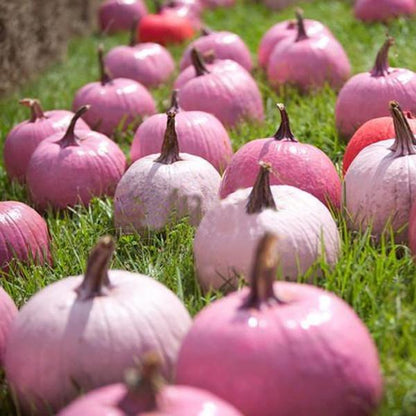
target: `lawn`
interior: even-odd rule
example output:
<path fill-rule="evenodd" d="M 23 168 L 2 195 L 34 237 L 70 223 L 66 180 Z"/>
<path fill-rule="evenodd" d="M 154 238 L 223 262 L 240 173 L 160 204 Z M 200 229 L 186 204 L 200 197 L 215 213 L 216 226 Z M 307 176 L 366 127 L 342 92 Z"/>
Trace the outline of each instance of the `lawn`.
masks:
<path fill-rule="evenodd" d="M 415 268 L 408 248 L 386 239 L 377 245 L 373 243 L 369 232 L 362 234 L 348 232 L 343 218 L 337 217 L 343 241 L 342 255 L 334 271 L 325 270 L 325 276 L 315 283 L 334 292 L 350 304 L 368 327 L 378 347 L 385 381 L 385 395 L 379 414 L 387 416 L 412 416 L 416 414 L 416 289 Z M 45 215 L 52 238 L 53 267 L 19 266 L 9 275 L 2 278 L 3 287 L 20 307 L 36 292 L 50 283 L 63 277 L 83 273 L 89 249 L 103 233 L 116 235 L 113 224 L 112 199 L 94 200 L 91 206 Z M 171 288 L 185 303 L 193 315 L 205 305 L 222 295 L 216 294 L 203 295 L 198 288 L 193 270 L 192 245 L 194 231 L 185 221 L 145 240 L 137 236 L 117 236 L 117 250 L 112 267 L 148 274 Z M 254 74 L 262 92 L 266 111 L 266 122 L 261 125 L 244 124 L 231 132 L 234 150 L 251 139 L 270 136 L 278 126 L 279 116 L 275 108 L 276 102 L 284 102 L 288 110 L 294 133 L 302 141 L 316 145 L 328 154 L 339 168 L 345 145 L 338 139 L 334 125 L 334 110 L 336 93 L 328 89 L 309 95 L 299 95 L 294 89 L 286 89 L 277 94 L 270 89 L 263 74 L 258 70 Z M 30 83 L 0 102 L 0 142 L 3 146 L 7 132 L 17 123 L 28 118 L 28 111 L 17 104 L 18 99 L 24 97 L 38 97 L 45 109 L 70 108 L 75 91 L 86 83 L 97 79 L 96 48 L 101 41 L 107 49 L 127 41 L 127 34 L 104 38 L 98 35 L 71 40 L 66 60 L 54 65 Z M 354 73 L 365 71 L 372 67 L 377 51 L 385 39 L 386 27 L 380 24 L 366 26 L 352 18 L 351 1 L 331 0 L 316 0 L 302 4 L 306 17 L 319 20 L 328 25 L 345 48 L 351 61 Z M 273 23 L 293 17 L 293 8 L 274 14 L 256 2 L 245 0 L 232 9 L 205 12 L 204 19 L 206 24 L 214 29 L 222 29 L 237 32 L 249 46 L 254 58 L 262 35 Z M 413 45 L 407 42 L 416 38 L 416 25 L 413 19 L 399 19 L 388 26 L 388 31 L 397 41 L 391 52 L 391 65 L 416 69 Z M 27 194 L 23 188 L 9 182 L 2 164 L 2 145 L 0 151 L 0 199 L 28 202 Z M 152 91 L 160 112 L 167 108 L 172 83 Z M 15 414 L 4 384 L 0 401 L 0 415 Z M 117 140 L 127 154 L 132 137 L 132 133 L 118 136 Z M 178 61 L 183 50 L 183 46 L 170 49 Z"/>

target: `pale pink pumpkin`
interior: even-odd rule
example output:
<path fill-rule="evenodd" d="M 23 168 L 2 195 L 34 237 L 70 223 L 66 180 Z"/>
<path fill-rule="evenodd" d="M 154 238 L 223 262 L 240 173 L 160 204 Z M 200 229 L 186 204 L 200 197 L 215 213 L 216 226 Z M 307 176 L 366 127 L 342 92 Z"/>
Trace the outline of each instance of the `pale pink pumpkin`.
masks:
<path fill-rule="evenodd" d="M 98 389 L 75 401 L 69 406 L 61 411 L 57 416 L 126 416 L 130 415 L 141 416 L 204 416 L 243 416 L 235 408 L 207 391 L 187 386 L 174 386 L 165 385 L 160 375 L 158 365 L 161 365 L 149 354 L 144 358 L 144 362 L 140 372 L 131 368 L 126 374 L 125 384 L 116 384 Z"/>
<path fill-rule="evenodd" d="M 196 272 L 199 281 L 204 290 L 217 289 L 225 291 L 236 289 L 241 278 L 247 279 L 251 270 L 258 242 L 266 231 L 280 234 L 277 249 L 280 260 L 278 274 L 281 279 L 294 280 L 308 272 L 311 267 L 315 266 L 310 272 L 310 278 L 322 274 L 316 262 L 321 258 L 331 267 L 337 262 L 340 249 L 340 239 L 336 224 L 327 208 L 314 196 L 297 188 L 283 185 L 269 187 L 269 165 L 261 163 L 260 170 L 253 188 L 248 188 L 234 192 L 205 214 L 196 232 L 193 246 Z"/>
<path fill-rule="evenodd" d="M 249 73 L 236 62 L 229 60 L 219 60 L 210 65 L 206 65 L 198 51 L 193 48 L 192 53 L 192 65 L 181 72 L 174 84 L 174 88 L 179 89 L 179 99 L 184 110 L 197 110 L 209 112 L 217 117 L 226 127 L 233 127 L 243 120 L 248 120 L 258 122 L 264 119 L 263 103 L 260 91 L 255 81 Z"/>
<path fill-rule="evenodd" d="M 49 235 L 47 225 L 45 221 L 34 209 L 23 203 L 16 201 L 0 201 L 0 270 L 7 271 L 11 263 L 17 261 L 39 264 L 50 262 L 51 258 L 49 247 Z"/>
<path fill-rule="evenodd" d="M 411 206 L 416 201 L 416 139 L 398 103 L 393 101 L 390 106 L 395 132 L 395 139 L 379 141 L 364 148 L 355 158 L 349 167 L 344 179 L 343 202 L 349 226 L 352 230 L 364 230 L 370 227 L 373 235 L 378 239 L 384 234 L 389 238 L 390 232 L 394 232 L 396 242 L 407 242 L 408 236 L 408 224 Z"/>
<path fill-rule="evenodd" d="M 173 0 L 169 1 L 162 6 L 159 12 L 160 15 L 175 16 L 186 19 L 190 22 L 192 27 L 196 30 L 200 30 L 202 25 L 201 20 L 201 11 L 197 9 L 196 5 L 192 3 L 180 2 L 182 1 L 177 2 Z"/>
<path fill-rule="evenodd" d="M 27 172 L 27 184 L 31 198 L 39 209 L 44 210 L 49 206 L 58 209 L 63 209 L 79 203 L 87 205 L 93 197 L 98 197 L 106 195 L 112 196 L 118 182 L 124 173 L 126 165 L 126 158 L 117 144 L 104 135 L 94 131 L 74 130 L 79 117 L 88 110 L 88 105 L 80 108 L 74 116 L 65 134 L 57 133 L 44 140 L 37 148 L 31 157 Z"/>
<path fill-rule="evenodd" d="M 416 13 L 416 4 L 415 0 L 356 0 L 354 7 L 354 13 L 357 18 L 363 21 L 368 22 L 380 21 L 384 22 L 390 19 L 403 15 L 410 15 Z"/>
<path fill-rule="evenodd" d="M 311 416 L 367 416 L 373 413 L 382 398 L 382 379 L 376 348 L 367 329 L 350 306 L 333 294 L 313 286 L 282 282 L 274 282 L 278 266 L 277 249 L 278 239 L 268 234 L 260 241 L 251 275 L 251 288 L 244 288 L 210 304 L 198 314 L 181 347 L 177 365 L 176 382 L 208 390 L 232 404 L 246 416 L 275 416 L 282 415 Z"/>
<path fill-rule="evenodd" d="M 349 77 L 351 72 L 351 66 L 348 58 L 342 46 L 332 35 L 328 35 L 321 32 L 317 35 L 313 35 L 308 33 L 305 27 L 302 14 L 297 13 L 297 34 L 284 39 L 274 47 L 269 57 L 267 67 L 267 76 L 269 81 L 273 87 L 277 88 L 287 84 L 293 85 L 304 91 L 323 87 L 327 84 L 334 88 L 340 88 Z"/>
<path fill-rule="evenodd" d="M 416 253 L 416 203 L 413 203 L 410 211 L 409 218 L 409 229 L 408 234 L 409 246 L 412 253 L 415 259 Z"/>
<path fill-rule="evenodd" d="M 11 327 L 12 324 L 18 313 L 17 307 L 11 298 L 4 290 L 1 286 L 0 289 L 0 365 L 3 366 L 6 346 Z M 1 220 L 1 213 L 0 215 L 0 222 Z M 4 202 L 0 202 L 0 205 Z M 1 236 L 1 230 L 0 233 Z"/>
<path fill-rule="evenodd" d="M 114 199 L 114 219 L 116 227 L 126 233 L 156 231 L 163 229 L 167 224 L 175 222 L 185 217 L 189 217 L 190 224 L 198 225 L 206 211 L 218 202 L 218 190 L 221 179 L 220 175 L 210 163 L 200 157 L 184 153 L 179 153 L 179 149 L 175 126 L 175 111 L 169 110 L 167 124 L 161 153 L 143 157 L 132 164 L 123 177 L 117 187 Z"/>
<path fill-rule="evenodd" d="M 273 174 L 271 180 L 271 185 L 290 185 L 301 189 L 312 194 L 327 206 L 339 208 L 340 202 L 341 182 L 334 165 L 327 155 L 315 146 L 298 142 L 290 128 L 288 115 L 283 104 L 277 104 L 282 118 L 281 125 L 273 137 L 252 140 L 241 147 L 233 156 L 230 163 L 223 176 L 220 189 L 220 197 L 224 198 L 231 193 L 239 189 L 253 186 L 258 172 L 258 164 L 260 160 L 271 164 Z"/>
<path fill-rule="evenodd" d="M 144 354 L 153 349 L 162 356 L 163 363 L 162 372 L 169 380 L 173 376 L 179 347 L 192 322 L 189 314 L 175 294 L 152 278 L 140 274 L 108 269 L 114 247 L 114 243 L 110 237 L 103 237 L 90 254 L 85 275 L 65 278 L 48 286 L 33 296 L 21 309 L 10 332 L 6 350 L 5 367 L 7 378 L 21 408 L 27 413 L 30 407 L 34 409 L 31 414 L 40 415 L 53 414 L 72 400 L 82 391 L 86 392 L 95 388 L 122 381 L 125 369 L 142 360 Z"/>
<path fill-rule="evenodd" d="M 177 97 L 177 90 L 173 90 L 171 108 L 176 111 L 175 124 L 179 147 L 183 153 L 187 153 L 201 157 L 210 162 L 219 172 L 223 172 L 227 166 L 232 156 L 232 151 L 231 142 L 228 134 L 221 122 L 214 115 L 200 111 L 185 111 L 180 108 Z M 133 162 L 145 156 L 158 153 L 162 145 L 166 129 L 166 113 L 151 116 L 140 125 L 135 134 L 130 151 L 130 155 Z"/>
<path fill-rule="evenodd" d="M 219 7 L 224 7 L 229 8 L 234 6 L 236 2 L 236 0 L 200 0 L 203 7 L 209 9 L 215 9 Z"/>
<path fill-rule="evenodd" d="M 335 111 L 336 126 L 341 137 L 348 140 L 355 132 L 358 128 L 368 120 L 389 115 L 388 108 L 390 100 L 397 100 L 404 109 L 416 113 L 416 73 L 407 69 L 390 67 L 388 61 L 388 52 L 394 41 L 389 36 L 378 53 L 374 67 L 371 71 L 364 73 L 357 74 L 348 81 L 341 90 L 337 99 Z"/>
<path fill-rule="evenodd" d="M 188 66 L 192 65 L 191 54 L 192 49 L 195 48 L 203 54 L 207 52 L 213 52 L 216 58 L 221 60 L 228 59 L 235 61 L 248 71 L 251 71 L 253 66 L 250 51 L 243 41 L 237 34 L 226 31 L 212 31 L 206 28 L 202 29 L 202 36 L 190 43 L 184 51 L 180 64 L 180 69 L 183 70 Z"/>
<path fill-rule="evenodd" d="M 64 110 L 53 110 L 44 112 L 42 108 L 39 100 L 27 98 L 19 101 L 19 103 L 28 107 L 31 109 L 31 118 L 16 125 L 7 135 L 4 145 L 3 154 L 6 171 L 10 179 L 19 181 L 20 183 L 24 183 L 27 168 L 30 158 L 37 146 L 41 142 L 47 137 L 57 132 L 63 132 L 68 128 L 74 113 Z M 80 120 L 77 127 L 80 129 L 90 130 L 89 126 L 82 120 Z"/>
<path fill-rule="evenodd" d="M 155 113 L 156 109 L 154 101 L 148 90 L 141 84 L 136 81 L 125 78 L 119 78 L 111 79 L 104 67 L 102 47 L 98 52 L 101 75 L 101 81 L 89 83 L 78 90 L 75 95 L 73 102 L 73 110 L 77 109 L 82 106 L 87 105 L 91 106 L 90 111 L 83 116 L 84 120 L 91 128 L 108 136 L 112 135 L 116 129 L 125 130 L 137 126 L 141 121 L 144 118 Z"/>

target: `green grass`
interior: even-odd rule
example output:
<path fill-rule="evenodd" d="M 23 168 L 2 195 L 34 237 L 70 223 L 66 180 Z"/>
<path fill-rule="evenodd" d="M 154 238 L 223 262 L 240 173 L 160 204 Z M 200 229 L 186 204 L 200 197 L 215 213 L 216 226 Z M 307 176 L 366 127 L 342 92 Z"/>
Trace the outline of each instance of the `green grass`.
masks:
<path fill-rule="evenodd" d="M 369 328 L 378 346 L 385 380 L 385 395 L 379 414 L 387 416 L 412 416 L 416 414 L 416 289 L 415 268 L 407 247 L 397 245 L 387 239 L 375 246 L 369 233 L 349 233 L 342 218 L 337 218 L 343 241 L 342 255 L 334 271 L 326 270 L 324 278 L 317 283 L 321 286 L 335 292 L 350 304 Z M 10 275 L 2 278 L 2 285 L 20 307 L 34 293 L 51 282 L 66 276 L 82 273 L 89 250 L 99 236 L 109 233 L 115 235 L 112 218 L 112 199 L 94 200 L 90 207 L 71 210 L 58 214 L 49 213 L 46 217 L 52 238 L 53 267 L 17 265 Z M 192 242 L 194 230 L 183 222 L 145 240 L 137 236 L 118 236 L 117 250 L 112 267 L 149 274 L 169 287 L 183 299 L 192 315 L 219 295 L 202 295 L 195 280 L 192 256 Z M 251 139 L 270 136 L 276 129 L 279 119 L 274 103 L 282 101 L 286 104 L 296 136 L 303 141 L 315 144 L 327 153 L 339 166 L 345 145 L 339 141 L 334 126 L 334 106 L 337 94 L 329 89 L 303 97 L 290 88 L 278 95 L 270 90 L 263 74 L 254 72 L 265 101 L 266 121 L 261 125 L 244 124 L 231 132 L 234 149 Z M 28 117 L 27 111 L 16 103 L 23 96 L 40 97 L 45 109 L 70 108 L 74 92 L 84 84 L 97 78 L 95 48 L 102 41 L 107 49 L 127 39 L 124 35 L 104 39 L 97 35 L 71 41 L 66 61 L 55 65 L 15 93 L 0 101 L 0 144 L 13 125 Z M 318 0 L 302 5 L 306 16 L 320 20 L 328 25 L 344 46 L 351 60 L 354 73 L 367 70 L 372 66 L 377 51 L 384 40 L 386 27 L 380 24 L 366 26 L 354 20 L 351 11 L 351 2 L 336 0 Z M 273 13 L 256 3 L 247 1 L 230 10 L 220 10 L 205 13 L 205 22 L 214 29 L 224 29 L 238 32 L 249 46 L 254 58 L 262 34 L 274 23 L 293 16 L 293 9 L 288 9 L 280 13 Z M 415 20 L 400 19 L 388 26 L 389 33 L 397 39 L 391 54 L 392 65 L 416 69 L 413 46 L 408 42 L 416 37 Z M 29 201 L 23 188 L 9 183 L 0 163 L 0 195 L 2 200 Z M 171 84 L 152 91 L 161 111 L 167 108 Z M 4 382 L 1 391 L 0 414 L 9 415 L 14 413 Z M 133 136 L 128 134 L 118 138 L 122 148 L 127 152 Z M 171 48 L 175 58 L 179 59 L 183 47 Z"/>

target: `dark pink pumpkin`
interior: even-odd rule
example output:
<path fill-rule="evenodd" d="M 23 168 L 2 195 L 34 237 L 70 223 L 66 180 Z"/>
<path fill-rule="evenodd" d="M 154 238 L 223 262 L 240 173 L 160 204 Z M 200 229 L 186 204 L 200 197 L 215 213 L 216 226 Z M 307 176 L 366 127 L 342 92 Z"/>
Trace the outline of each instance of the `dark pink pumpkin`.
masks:
<path fill-rule="evenodd" d="M 191 154 L 202 157 L 208 161 L 220 172 L 224 171 L 228 164 L 232 156 L 232 151 L 231 142 L 228 134 L 221 122 L 214 115 L 200 111 L 184 111 L 179 106 L 177 98 L 177 90 L 173 90 L 171 108 L 175 109 L 176 113 L 176 130 L 179 146 L 182 152 Z M 166 127 L 166 121 L 167 117 L 165 113 L 162 113 L 151 116 L 140 125 L 136 132 L 130 151 L 131 158 L 133 162 L 145 156 L 160 152 L 164 138 Z"/>
<path fill-rule="evenodd" d="M 416 4 L 415 0 L 356 0 L 354 7 L 354 11 L 355 17 L 363 21 L 368 22 L 380 21 L 383 22 L 402 15 L 410 15 L 416 12 Z"/>
<path fill-rule="evenodd" d="M 290 185 L 301 189 L 312 194 L 327 206 L 339 208 L 340 204 L 341 182 L 334 165 L 327 155 L 315 146 L 298 142 L 290 128 L 288 115 L 283 104 L 278 104 L 278 108 L 281 114 L 282 120 L 280 127 L 273 137 L 252 140 L 241 147 L 234 155 L 223 177 L 220 189 L 220 197 L 224 198 L 238 189 L 252 187 L 255 182 L 258 171 L 258 164 L 261 160 L 270 164 L 273 171 L 269 182 L 273 185 Z"/>
<path fill-rule="evenodd" d="M 49 206 L 60 210 L 79 203 L 87 205 L 93 197 L 98 197 L 106 195 L 113 195 L 117 184 L 124 172 L 126 164 L 125 156 L 117 144 L 104 135 L 94 131 L 74 130 L 77 120 L 88 110 L 88 106 L 79 108 L 65 134 L 59 133 L 50 136 L 41 143 L 31 157 L 27 173 L 27 185 L 32 199 L 39 209 L 45 209 Z"/>
<path fill-rule="evenodd" d="M 4 358 L 7 341 L 11 326 L 14 320 L 18 313 L 17 308 L 10 296 L 0 286 L 0 365 L 3 366 L 4 364 Z"/>
<path fill-rule="evenodd" d="M 5 141 L 3 153 L 6 171 L 10 179 L 19 181 L 20 183 L 24 183 L 28 163 L 33 152 L 41 141 L 47 137 L 57 132 L 64 132 L 68 127 L 74 114 L 70 111 L 64 110 L 53 110 L 44 112 L 38 99 L 25 98 L 19 101 L 19 103 L 28 107 L 31 109 L 31 118 L 16 125 L 8 134 Z M 81 119 L 78 124 L 79 129 L 90 130 L 89 126 Z"/>
<path fill-rule="evenodd" d="M 277 250 L 278 238 L 269 233 L 259 243 L 251 276 L 251 287 L 240 290 L 210 304 L 198 314 L 180 349 L 175 382 L 208 390 L 232 404 L 246 416 L 368 416 L 373 413 L 382 398 L 382 379 L 376 347 L 367 329 L 349 305 L 333 294 L 313 286 L 286 282 L 274 282 L 278 266 Z"/>

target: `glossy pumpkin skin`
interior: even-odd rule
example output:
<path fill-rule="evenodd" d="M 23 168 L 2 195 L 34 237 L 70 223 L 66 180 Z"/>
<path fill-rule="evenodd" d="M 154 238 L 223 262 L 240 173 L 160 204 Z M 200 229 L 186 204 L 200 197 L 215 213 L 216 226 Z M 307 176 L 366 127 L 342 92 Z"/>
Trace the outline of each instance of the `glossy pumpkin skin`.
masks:
<path fill-rule="evenodd" d="M 134 365 L 134 361 L 150 350 L 154 350 L 161 354 L 164 364 L 163 373 L 168 379 L 172 378 L 180 344 L 191 323 L 191 318 L 180 300 L 167 288 L 150 277 L 118 270 L 109 270 L 111 286 L 107 294 L 84 300 L 79 299 L 76 289 L 80 286 L 83 276 L 65 278 L 40 291 L 26 303 L 20 311 L 9 336 L 5 361 L 5 366 L 7 377 L 21 405 L 26 412 L 31 405 L 38 407 L 34 414 L 44 415 L 51 413 L 49 409 L 57 410 L 66 405 L 79 394 L 79 390 L 86 391 L 123 380 L 124 370 Z"/>
<path fill-rule="evenodd" d="M 275 46 L 276 46 L 284 39 L 295 36 L 297 31 L 297 27 L 296 20 L 290 20 L 278 23 L 273 26 L 265 33 L 260 42 L 258 50 L 258 61 L 261 68 L 266 69 L 268 65 L 269 58 Z M 304 19 L 305 29 L 310 36 L 323 35 L 332 36 L 332 34 L 327 27 L 318 21 L 308 19 Z"/>
<path fill-rule="evenodd" d="M 207 52 L 213 51 L 217 59 L 229 59 L 238 63 L 249 72 L 253 66 L 250 52 L 249 50 L 241 38 L 235 33 L 224 31 L 220 31 L 218 32 L 213 32 L 202 36 L 190 43 L 185 50 L 180 63 L 180 69 L 182 70 L 191 65 L 191 49 L 196 48 L 203 54 Z"/>
<path fill-rule="evenodd" d="M 130 400 L 130 407 L 134 409 L 135 415 L 152 416 L 203 416 L 209 410 L 209 416 L 242 416 L 240 412 L 227 403 L 210 393 L 193 387 L 185 386 L 166 386 L 157 396 L 157 408 L 153 411 L 143 411 L 143 406 L 139 400 Z M 127 416 L 131 414 L 123 411 L 118 405 L 125 397 L 128 392 L 127 388 L 122 384 L 116 384 L 98 389 L 79 399 L 69 406 L 61 411 L 57 416 Z"/>
<path fill-rule="evenodd" d="M 205 291 L 211 288 L 226 290 L 237 287 L 239 277 L 248 280 L 254 259 L 257 244 L 266 231 L 279 235 L 278 254 L 280 259 L 278 275 L 282 279 L 295 280 L 302 275 L 322 256 L 330 266 L 334 265 L 338 258 L 340 246 L 339 234 L 335 223 L 328 209 L 312 195 L 291 186 L 281 185 L 271 187 L 276 210 L 268 208 L 254 214 L 246 214 L 246 207 L 251 188 L 236 191 L 223 200 L 206 214 L 197 230 L 193 246 L 197 277 Z M 320 269 L 314 273 L 320 275 Z"/>
<path fill-rule="evenodd" d="M 164 83 L 170 78 L 173 73 L 175 68 L 175 64 L 171 55 L 167 49 L 156 43 L 144 43 L 133 46 L 118 46 L 110 50 L 104 59 L 105 65 L 113 78 L 127 78 L 138 82 L 146 87 L 154 87 Z"/>
<path fill-rule="evenodd" d="M 219 172 L 223 172 L 227 166 L 232 156 L 232 151 L 231 142 L 228 134 L 221 122 L 214 115 L 200 111 L 188 111 L 180 110 L 176 116 L 176 130 L 178 138 L 179 146 L 182 152 L 198 156 L 210 162 Z M 132 144 L 130 154 L 133 162 L 145 156 L 159 152 L 162 146 L 163 141 L 166 128 L 166 114 L 158 114 L 150 117 L 141 124 L 137 130 Z"/>
<path fill-rule="evenodd" d="M 194 30 L 200 30 L 202 25 L 201 20 L 201 13 L 196 11 L 196 7 L 189 6 L 180 2 L 176 3 L 174 0 L 169 2 L 162 7 L 159 14 L 165 16 L 176 16 L 188 20 Z"/>
<path fill-rule="evenodd" d="M 395 132 L 392 117 L 379 117 L 366 122 L 356 131 L 346 147 L 343 160 L 343 170 L 344 176 L 352 162 L 362 149 L 373 143 L 384 140 L 387 140 L 395 137 Z M 413 132 L 416 133 L 416 119 L 412 118 L 408 118 L 408 122 Z"/>
<path fill-rule="evenodd" d="M 98 20 L 101 31 L 111 34 L 121 31 L 129 31 L 134 23 L 138 21 L 144 16 L 148 14 L 148 11 L 145 3 L 141 0 L 107 0 L 99 7 L 98 14 Z"/>
<path fill-rule="evenodd" d="M 210 72 L 197 77 L 195 67 L 188 67 L 180 74 L 174 84 L 174 88 L 179 90 L 179 99 L 181 106 L 184 110 L 195 110 L 204 111 L 212 114 L 218 118 L 226 127 L 233 127 L 243 120 L 260 121 L 264 119 L 263 103 L 259 89 L 255 81 L 248 72 L 237 63 L 228 59 L 226 60 L 219 60 L 212 64 L 205 65 Z"/>
<path fill-rule="evenodd" d="M 258 171 L 258 164 L 261 160 L 272 165 L 272 174 L 270 178 L 271 185 L 290 185 L 301 189 L 312 194 L 327 206 L 331 205 L 338 209 L 340 205 L 341 182 L 335 167 L 326 154 L 314 146 L 284 139 L 265 138 L 252 140 L 244 145 L 236 152 L 223 176 L 220 189 L 220 197 L 223 198 L 241 188 L 253 187 Z"/>
<path fill-rule="evenodd" d="M 250 290 L 245 288 L 209 305 L 198 314 L 181 347 L 177 366 L 176 381 L 208 390 L 231 403 L 246 416 L 324 416 L 369 416 L 381 399 L 382 382 L 376 348 L 367 329 L 348 305 L 334 295 L 312 286 L 277 281 L 274 285 L 274 292 L 285 304 L 273 303 L 259 309 L 242 307 Z"/>
<path fill-rule="evenodd" d="M 182 43 L 188 39 L 192 38 L 194 34 L 194 29 L 189 19 L 181 17 L 169 13 L 167 14 L 150 14 L 141 20 L 138 27 L 138 36 L 137 38 L 138 42 L 154 42 L 162 45 Z"/>
<path fill-rule="evenodd" d="M 2 201 L 0 204 L 0 269 L 7 272 L 9 263 L 15 259 L 24 262 L 33 262 L 36 264 L 43 264 L 50 261 L 51 257 L 49 249 L 49 235 L 47 225 L 45 221 L 34 209 L 23 203 L 15 201 Z"/>
<path fill-rule="evenodd" d="M 409 246 L 414 257 L 415 259 L 416 253 L 416 204 L 414 203 L 413 203 L 410 211 L 409 220 L 409 230 L 408 234 Z"/>
<path fill-rule="evenodd" d="M 62 137 L 62 133 L 51 136 L 40 144 L 32 156 L 29 165 L 27 175 L 27 185 L 32 199 L 39 209 L 43 210 L 50 206 L 57 209 L 63 209 L 80 203 L 87 205 L 93 197 L 98 197 L 106 195 L 113 196 L 118 182 L 124 173 L 126 165 L 126 158 L 117 144 L 102 134 L 94 131 L 76 131 L 76 135 L 80 140 L 78 146 L 70 146 L 62 148 L 58 142 Z"/>
<path fill-rule="evenodd" d="M 125 131 L 133 122 L 137 123 L 144 117 L 154 114 L 156 110 L 155 104 L 153 98 L 147 89 L 139 83 L 130 79 L 122 78 L 117 78 L 103 84 L 100 82 L 94 82 L 87 84 L 77 91 L 73 103 L 73 107 L 74 111 L 80 107 L 86 105 L 91 105 L 90 109 L 83 117 L 84 121 L 93 129 L 110 137 L 118 127 Z"/>
<path fill-rule="evenodd" d="M 65 132 L 70 123 L 74 113 L 64 110 L 53 110 L 44 112 L 44 117 L 38 118 L 33 122 L 29 120 L 20 123 L 14 127 L 8 134 L 5 141 L 3 153 L 5 166 L 8 175 L 10 179 L 15 179 L 21 183 L 24 182 L 28 164 L 33 153 L 37 146 L 47 137 L 57 132 Z M 86 130 L 90 130 L 89 126 L 82 120 L 78 121 L 77 128 Z"/>
<path fill-rule="evenodd" d="M 383 22 L 401 15 L 409 15 L 416 12 L 416 2 L 413 0 L 356 0 L 354 8 L 355 17 L 366 22 L 382 21 Z"/>
<path fill-rule="evenodd" d="M 3 366 L 6 346 L 11 327 L 12 324 L 18 313 L 17 308 L 10 296 L 0 287 L 0 345 L 0 365 Z M 1 220 L 1 213 L 0 215 L 0 222 Z"/>

